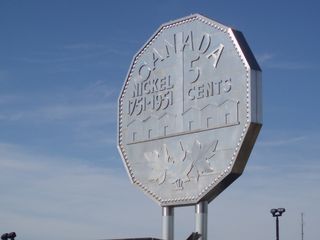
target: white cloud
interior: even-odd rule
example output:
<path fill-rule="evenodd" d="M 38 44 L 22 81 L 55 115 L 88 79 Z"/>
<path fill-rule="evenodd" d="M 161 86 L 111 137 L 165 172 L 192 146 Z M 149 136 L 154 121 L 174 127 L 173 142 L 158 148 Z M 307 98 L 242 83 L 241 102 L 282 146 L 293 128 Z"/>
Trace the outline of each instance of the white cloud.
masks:
<path fill-rule="evenodd" d="M 306 70 L 311 69 L 316 70 L 314 69 L 319 69 L 319 64 L 308 62 L 300 62 L 287 60 L 276 58 L 275 54 L 271 53 L 265 53 L 261 54 L 257 54 L 257 62 L 261 64 L 268 68 L 274 69 L 289 70 Z"/>
<path fill-rule="evenodd" d="M 56 46 L 52 47 L 46 51 L 36 51 L 24 56 L 18 57 L 16 59 L 25 63 L 34 64 L 69 64 L 67 65 L 78 63 L 82 61 L 89 61 L 90 59 L 90 64 L 92 64 L 92 60 L 96 65 L 96 62 L 100 62 L 102 57 L 107 59 L 110 55 L 115 56 L 119 56 L 128 55 L 127 50 L 120 46 L 113 46 L 106 44 L 95 43 L 85 42 L 78 42 L 80 43 L 75 43 Z M 117 40 L 117 41 L 119 45 L 119 40 Z M 67 68 L 61 68 L 66 70 Z M 125 46 L 125 44 L 121 44 Z"/>
<path fill-rule="evenodd" d="M 98 120 L 103 119 L 107 122 L 115 120 L 109 117 L 110 115 L 115 116 L 117 104 L 114 98 L 116 88 L 109 86 L 106 81 L 97 81 L 92 84 L 82 89 L 70 89 L 62 91 L 50 92 L 51 93 L 35 96 L 26 96 L 4 95 L 0 96 L 0 103 L 6 103 L 7 107 L 2 109 L 0 117 L 1 120 L 14 121 L 49 121 L 75 119 L 94 119 Z M 36 104 L 32 104 L 35 100 Z"/>
<path fill-rule="evenodd" d="M 20 98 L 18 96 L 6 94 L 2 94 L 0 97 L 0 105 L 6 106 L 5 105 L 13 103 L 17 101 L 19 101 Z"/>
<path fill-rule="evenodd" d="M 98 120 L 103 119 L 107 122 L 114 121 L 114 118 L 109 118 L 110 112 L 115 113 L 116 109 L 113 103 L 104 103 L 100 104 L 60 104 L 46 105 L 35 108 L 31 108 L 23 110 L 10 111 L 6 113 L 2 113 L 0 116 L 0 120 L 13 121 L 37 121 L 35 122 L 49 121 L 64 120 L 77 119 L 82 122 L 85 119 L 89 119 L 96 118 L 97 122 Z"/>
<path fill-rule="evenodd" d="M 63 46 L 64 49 L 79 50 L 89 50 L 102 49 L 106 49 L 110 46 L 107 45 L 94 43 L 74 43 L 72 44 L 68 44 Z"/>
<path fill-rule="evenodd" d="M 16 231 L 19 237 L 25 239 L 92 239 L 130 236 L 132 234 L 148 234 L 148 228 L 144 223 L 134 222 L 135 217 L 142 213 L 151 219 L 157 208 L 130 185 L 128 178 L 124 174 L 124 170 L 117 172 L 110 169 L 101 169 L 83 165 L 77 165 L 65 159 L 53 159 L 47 156 L 38 155 L 20 147 L 1 143 L 0 150 L 0 180 L 1 191 L 0 208 L 1 216 L 0 223 L 2 231 Z M 126 226 L 127 229 L 122 229 L 118 226 Z M 151 230 L 156 227 L 151 225 Z"/>
<path fill-rule="evenodd" d="M 78 119 L 89 118 L 95 118 L 98 120 L 102 118 L 106 121 L 110 121 L 109 114 L 110 110 L 113 114 L 116 108 L 113 103 L 103 103 L 99 104 L 87 104 L 57 105 L 45 106 L 40 108 L 35 111 L 25 113 L 26 118 L 36 119 L 41 120 L 39 119 L 48 120 L 64 120 L 78 118 Z"/>
<path fill-rule="evenodd" d="M 303 142 L 307 139 L 306 138 L 305 136 L 298 136 L 296 137 L 288 137 L 281 139 L 277 139 L 266 141 L 261 141 L 259 144 L 266 146 L 279 146 L 288 145 L 296 143 Z"/>
<path fill-rule="evenodd" d="M 320 68 L 319 64 L 308 62 L 301 62 L 287 61 L 284 60 L 280 61 L 273 61 L 267 64 L 266 67 L 274 69 L 289 70 L 315 70 Z"/>
<path fill-rule="evenodd" d="M 263 54 L 257 55 L 257 59 L 260 64 L 262 64 L 274 58 L 274 54 L 269 53 L 265 53 Z"/>
<path fill-rule="evenodd" d="M 3 100 L 6 104 L 2 109 L 0 116 L 0 121 L 7 124 L 20 126 L 24 126 L 29 124 L 34 127 L 35 123 L 39 129 L 56 129 L 57 131 L 65 133 L 72 138 L 74 144 L 82 145 L 90 143 L 95 145 L 115 144 L 110 142 L 110 134 L 106 134 L 106 129 L 111 125 L 116 125 L 117 107 L 115 88 L 111 86 L 105 81 L 100 80 L 79 89 L 63 89 L 46 94 L 40 93 L 40 95 L 24 96 L 5 95 Z M 110 132 L 115 136 L 115 131 Z M 43 133 L 39 132 L 40 136 Z"/>

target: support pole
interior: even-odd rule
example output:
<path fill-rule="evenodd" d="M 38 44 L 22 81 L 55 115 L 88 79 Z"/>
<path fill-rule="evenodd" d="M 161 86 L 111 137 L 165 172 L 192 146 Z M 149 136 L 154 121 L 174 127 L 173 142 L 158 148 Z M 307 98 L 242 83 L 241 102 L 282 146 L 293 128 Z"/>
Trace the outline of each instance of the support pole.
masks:
<path fill-rule="evenodd" d="M 279 220 L 277 215 L 276 220 L 276 240 L 279 240 Z"/>
<path fill-rule="evenodd" d="M 195 231 L 202 235 L 201 236 L 199 239 L 200 240 L 207 240 L 207 232 L 208 214 L 208 202 L 206 201 L 200 201 L 195 207 Z"/>
<path fill-rule="evenodd" d="M 301 240 L 304 240 L 304 219 L 303 218 L 304 214 L 302 212 L 301 215 Z"/>
<path fill-rule="evenodd" d="M 174 208 L 172 207 L 162 207 L 162 239 L 165 240 L 173 240 L 174 238 Z"/>

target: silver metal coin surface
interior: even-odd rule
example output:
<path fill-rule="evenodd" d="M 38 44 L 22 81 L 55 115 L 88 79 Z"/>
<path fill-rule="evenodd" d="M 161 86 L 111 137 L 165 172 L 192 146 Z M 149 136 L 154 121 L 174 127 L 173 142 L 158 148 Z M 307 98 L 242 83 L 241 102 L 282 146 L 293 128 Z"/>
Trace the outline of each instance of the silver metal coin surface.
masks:
<path fill-rule="evenodd" d="M 161 26 L 134 57 L 119 98 L 118 125 L 118 148 L 131 181 L 162 206 L 178 206 L 194 204 L 202 200 L 211 201 L 237 178 L 243 171 L 262 124 L 261 83 L 261 70 L 245 40 L 241 32 L 230 28 L 198 14 L 194 14 L 185 18 L 170 22 Z"/>

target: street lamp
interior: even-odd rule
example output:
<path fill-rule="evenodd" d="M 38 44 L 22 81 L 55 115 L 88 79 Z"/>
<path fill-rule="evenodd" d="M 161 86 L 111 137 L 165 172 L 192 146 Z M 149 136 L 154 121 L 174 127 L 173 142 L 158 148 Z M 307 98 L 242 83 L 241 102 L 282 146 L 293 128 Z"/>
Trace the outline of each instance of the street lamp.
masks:
<path fill-rule="evenodd" d="M 271 209 L 271 211 L 270 211 L 273 217 L 276 217 L 276 240 L 279 240 L 279 221 L 278 217 L 283 216 L 281 215 L 285 212 L 285 208 L 280 208 L 276 209 Z"/>
<path fill-rule="evenodd" d="M 16 234 L 15 232 L 10 232 L 12 233 L 5 233 L 1 235 L 1 240 L 10 240 L 8 239 L 12 240 L 15 240 Z"/>

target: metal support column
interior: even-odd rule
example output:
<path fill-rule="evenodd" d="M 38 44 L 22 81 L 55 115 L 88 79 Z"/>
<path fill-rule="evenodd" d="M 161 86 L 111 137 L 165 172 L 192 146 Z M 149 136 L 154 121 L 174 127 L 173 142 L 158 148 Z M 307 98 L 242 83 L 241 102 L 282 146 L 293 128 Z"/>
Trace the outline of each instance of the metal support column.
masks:
<path fill-rule="evenodd" d="M 279 240 L 279 220 L 277 215 L 276 220 L 276 240 Z"/>
<path fill-rule="evenodd" d="M 199 239 L 200 240 L 207 240 L 207 232 L 208 214 L 208 202 L 206 201 L 201 201 L 203 202 L 199 202 L 195 207 L 195 231 L 202 235 L 201 236 Z"/>
<path fill-rule="evenodd" d="M 162 239 L 165 240 L 173 240 L 174 238 L 174 208 L 172 207 L 162 207 Z"/>
<path fill-rule="evenodd" d="M 301 240 L 304 240 L 304 219 L 303 218 L 304 214 L 302 212 L 301 215 Z"/>

